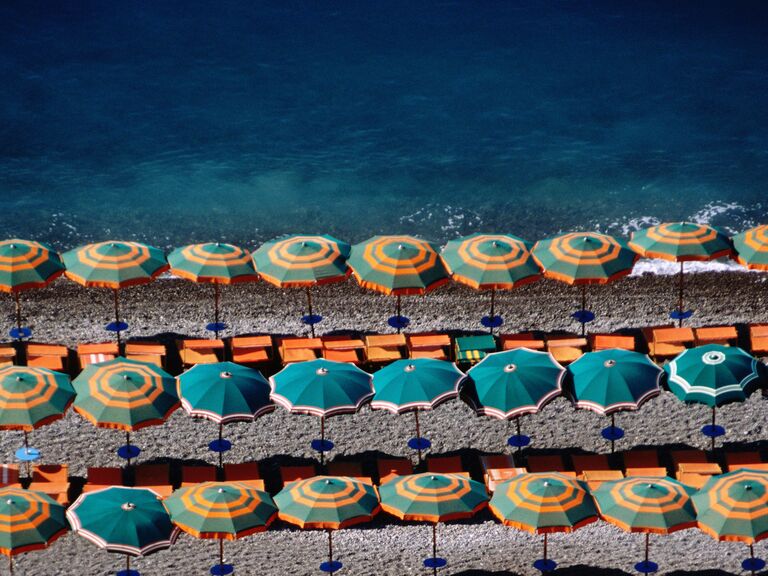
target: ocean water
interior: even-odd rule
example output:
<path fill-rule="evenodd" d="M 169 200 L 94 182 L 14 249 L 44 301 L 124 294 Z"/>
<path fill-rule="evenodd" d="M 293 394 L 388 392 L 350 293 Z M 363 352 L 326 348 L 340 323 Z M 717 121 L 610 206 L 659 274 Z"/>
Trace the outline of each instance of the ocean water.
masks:
<path fill-rule="evenodd" d="M 183 1 L 3 0 L 0 9 L 0 235 L 46 240 L 63 249 L 106 238 L 137 239 L 165 247 L 203 240 L 224 240 L 250 247 L 284 232 L 328 232 L 354 243 L 376 233 L 412 232 L 440 242 L 473 231 L 511 232 L 534 241 L 563 231 L 595 229 L 621 235 L 658 221 L 686 219 L 712 223 L 732 233 L 768 219 L 768 3 L 762 1 L 474 0 Z"/>

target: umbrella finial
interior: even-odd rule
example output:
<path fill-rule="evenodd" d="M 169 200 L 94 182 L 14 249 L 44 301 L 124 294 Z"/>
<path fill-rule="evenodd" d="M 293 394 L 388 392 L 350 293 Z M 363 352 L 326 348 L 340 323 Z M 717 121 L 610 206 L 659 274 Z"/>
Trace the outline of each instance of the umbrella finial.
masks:
<path fill-rule="evenodd" d="M 324 376 L 328 374 L 328 369 L 324 367 L 323 367 L 316 369 L 316 374 L 322 376 Z"/>
<path fill-rule="evenodd" d="M 414 364 L 410 363 L 404 368 L 405 373 L 406 372 L 411 372 L 415 371 L 416 367 Z"/>
<path fill-rule="evenodd" d="M 222 487 L 221 487 L 217 489 L 217 493 L 219 493 L 220 494 L 225 492 L 225 489 Z"/>
<path fill-rule="evenodd" d="M 748 483 L 746 484 L 745 485 L 745 490 L 750 490 L 752 489 L 752 485 Z"/>
<path fill-rule="evenodd" d="M 516 364 L 512 363 L 508 364 L 504 367 L 504 372 L 509 373 L 513 372 L 517 370 L 517 368 Z"/>
<path fill-rule="evenodd" d="M 220 374 L 220 378 L 225 379 L 231 378 L 232 377 L 232 373 L 228 371 L 222 371 Z"/>
<path fill-rule="evenodd" d="M 9 498 L 6 502 L 7 505 L 13 505 L 14 503 L 13 499 Z"/>
<path fill-rule="evenodd" d="M 22 382 L 23 381 L 23 377 L 21 376 L 16 376 L 15 380 L 18 382 Z"/>
<path fill-rule="evenodd" d="M 15 249 L 16 247 L 17 246 L 13 243 L 12 243 L 8 246 L 12 249 Z"/>
<path fill-rule="evenodd" d="M 398 250 L 404 250 L 404 248 L 405 248 L 403 244 L 399 244 L 398 246 Z"/>
<path fill-rule="evenodd" d="M 544 487 L 548 487 L 550 486 L 550 482 L 547 480 L 546 479 L 543 483 Z"/>
<path fill-rule="evenodd" d="M 126 511 L 131 511 L 135 509 L 136 505 L 135 504 L 130 502 L 127 502 L 121 505 L 121 509 L 125 510 Z"/>
<path fill-rule="evenodd" d="M 128 374 L 124 374 L 122 377 L 124 381 L 128 381 L 131 380 L 130 375 Z"/>
<path fill-rule="evenodd" d="M 435 480 L 438 478 L 434 475 L 431 475 L 430 478 L 431 480 Z"/>
<path fill-rule="evenodd" d="M 613 359 L 609 359 L 605 361 L 603 365 L 607 368 L 610 368 L 615 366 L 617 362 Z"/>
<path fill-rule="evenodd" d="M 328 485 L 332 484 L 332 483 L 331 479 L 326 478 L 325 480 L 325 484 Z"/>

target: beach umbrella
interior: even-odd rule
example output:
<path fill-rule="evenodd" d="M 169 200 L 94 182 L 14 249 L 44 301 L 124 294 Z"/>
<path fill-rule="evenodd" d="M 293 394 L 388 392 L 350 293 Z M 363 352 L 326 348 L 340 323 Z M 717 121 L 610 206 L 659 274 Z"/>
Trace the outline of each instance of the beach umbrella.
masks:
<path fill-rule="evenodd" d="M 49 370 L 45 368 L 14 366 L 0 367 L 0 430 L 23 430 L 24 446 L 16 452 L 16 456 L 27 463 L 39 457 L 39 451 L 28 446 L 28 432 L 62 418 L 67 409 L 74 399 L 75 393 L 67 375 Z"/>
<path fill-rule="evenodd" d="M 448 282 L 448 274 L 436 246 L 430 242 L 406 235 L 375 236 L 359 244 L 353 245 L 348 262 L 354 276 L 361 286 L 388 295 L 395 295 L 397 299 L 396 315 L 389 319 L 389 325 L 399 330 L 408 326 L 409 320 L 401 315 L 400 296 L 424 294 Z"/>
<path fill-rule="evenodd" d="M 0 291 L 14 294 L 16 327 L 10 331 L 11 338 L 18 339 L 31 336 L 31 330 L 22 326 L 22 313 L 20 299 L 20 292 L 30 289 L 45 287 L 64 273 L 64 266 L 58 253 L 49 246 L 38 242 L 18 239 L 8 239 L 0 242 Z"/>
<path fill-rule="evenodd" d="M 304 323 L 309 325 L 314 338 L 314 325 L 322 320 L 322 316 L 313 314 L 311 290 L 313 286 L 343 281 L 348 277 L 351 272 L 346 262 L 351 250 L 350 245 L 331 236 L 288 235 L 270 241 L 264 244 L 253 253 L 256 270 L 263 279 L 280 288 L 303 288 L 306 292 L 308 312 L 302 319 Z"/>
<path fill-rule="evenodd" d="M 165 499 L 164 504 L 174 524 L 183 531 L 198 538 L 219 540 L 219 563 L 211 569 L 211 573 L 222 576 L 233 572 L 233 566 L 224 563 L 223 544 L 225 540 L 235 540 L 259 532 L 265 531 L 277 516 L 277 507 L 269 494 L 242 483 L 234 482 L 223 483 L 215 482 L 206 482 L 193 486 L 181 488 Z"/>
<path fill-rule="evenodd" d="M 175 249 L 167 256 L 171 272 L 178 276 L 197 283 L 210 283 L 214 285 L 214 322 L 207 325 L 206 329 L 215 333 L 217 339 L 220 332 L 226 329 L 226 324 L 219 322 L 220 285 L 256 281 L 258 277 L 253 262 L 251 254 L 246 250 L 230 244 L 215 242 L 189 245 Z"/>
<path fill-rule="evenodd" d="M 393 478 L 379 487 L 382 510 L 402 520 L 432 523 L 432 557 L 424 561 L 425 567 L 433 569 L 433 573 L 437 574 L 437 569 L 446 565 L 446 560 L 437 556 L 437 523 L 468 518 L 473 516 L 488 504 L 488 496 L 484 485 L 459 474 L 428 473 L 399 476 Z"/>
<path fill-rule="evenodd" d="M 86 366 L 83 370 L 73 381 L 76 396 L 73 407 L 80 415 L 98 427 L 117 429 L 126 431 L 126 445 L 118 449 L 118 454 L 129 462 L 140 454 L 140 449 L 130 444 L 130 433 L 145 427 L 163 423 L 180 404 L 176 390 L 176 384 L 174 378 L 160 368 L 153 364 L 118 357 L 112 360 Z"/>
<path fill-rule="evenodd" d="M 370 521 L 380 510 L 379 498 L 375 488 L 370 484 L 350 477 L 317 476 L 306 479 L 290 482 L 273 498 L 279 510 L 278 515 L 281 520 L 298 526 L 303 529 L 319 529 L 328 531 L 328 561 L 319 565 L 322 571 L 332 573 L 342 568 L 342 563 L 333 559 L 333 546 L 332 531 Z"/>
<path fill-rule="evenodd" d="M 207 419 L 218 424 L 219 430 L 219 438 L 208 445 L 210 449 L 219 454 L 219 468 L 222 464 L 222 454 L 231 448 L 231 443 L 223 438 L 223 425 L 230 422 L 243 421 L 253 421 L 257 418 L 274 410 L 275 406 L 270 399 L 270 385 L 258 370 L 230 362 L 221 362 L 208 364 L 197 364 L 177 377 L 178 394 L 183 408 L 190 416 Z"/>
<path fill-rule="evenodd" d="M 629 274 L 638 258 L 637 254 L 630 250 L 625 243 L 609 235 L 592 232 L 576 232 L 537 242 L 532 249 L 533 258 L 543 269 L 546 277 L 573 285 L 581 285 L 582 309 L 572 315 L 581 323 L 583 336 L 585 330 L 585 324 L 594 319 L 594 314 L 586 309 L 586 286 L 593 284 L 606 284 Z"/>
<path fill-rule="evenodd" d="M 120 320 L 119 299 L 119 290 L 125 287 L 146 284 L 168 269 L 168 265 L 163 250 L 137 242 L 107 241 L 98 243 L 92 243 L 64 253 L 62 259 L 66 268 L 66 277 L 86 287 L 109 288 L 113 293 L 115 322 L 107 325 L 106 329 L 115 333 L 119 344 L 121 331 L 127 330 L 128 325 Z"/>
<path fill-rule="evenodd" d="M 637 352 L 620 349 L 609 349 L 586 353 L 568 366 L 568 370 L 572 377 L 573 396 L 576 407 L 590 410 L 604 416 L 611 415 L 611 425 L 602 431 L 603 437 L 610 441 L 613 453 L 614 442 L 624 436 L 623 430 L 615 426 L 615 413 L 619 411 L 631 411 L 638 410 L 642 404 L 661 393 L 660 381 L 664 372 L 646 355 Z"/>
<path fill-rule="evenodd" d="M 523 415 L 537 413 L 549 402 L 562 393 L 562 382 L 566 371 L 548 352 L 536 351 L 525 348 L 511 350 L 489 354 L 468 371 L 468 378 L 462 389 L 462 397 L 478 415 L 488 416 L 502 420 L 515 420 L 517 427 L 517 433 L 509 438 L 507 444 L 520 449 L 530 444 L 530 438 L 521 434 L 520 419 Z"/>
<path fill-rule="evenodd" d="M 741 564 L 743 569 L 754 573 L 765 568 L 765 561 L 754 557 L 753 544 L 768 537 L 768 472 L 743 469 L 713 477 L 692 497 L 697 513 L 698 528 L 718 541 L 738 541 L 749 545 L 750 557 Z"/>
<path fill-rule="evenodd" d="M 733 252 L 731 242 L 726 235 L 714 228 L 707 225 L 687 222 L 664 223 L 633 232 L 628 246 L 645 258 L 657 258 L 680 263 L 678 301 L 678 308 L 669 315 L 678 321 L 678 325 L 682 325 L 682 320 L 692 316 L 692 311 L 683 310 L 684 276 L 684 262 L 689 261 L 709 261 L 728 256 L 732 256 Z"/>
<path fill-rule="evenodd" d="M 321 438 L 312 442 L 312 447 L 321 454 L 321 464 L 324 464 L 324 453 L 333 449 L 333 443 L 325 439 L 325 419 L 336 415 L 354 413 L 374 395 L 371 375 L 352 364 L 319 359 L 310 361 L 291 363 L 269 379 L 272 391 L 270 396 L 273 401 L 292 413 L 314 415 L 321 419 Z"/>
<path fill-rule="evenodd" d="M 454 363 L 428 358 L 398 360 L 379 370 L 373 374 L 373 386 L 375 393 L 370 404 L 373 409 L 382 409 L 396 414 L 400 414 L 411 411 L 415 416 L 416 436 L 408 442 L 409 447 L 418 451 L 419 458 L 421 462 L 421 451 L 432 446 L 428 439 L 421 437 L 418 416 L 419 410 L 431 410 L 440 404 L 457 396 L 459 387 L 465 376 Z"/>
<path fill-rule="evenodd" d="M 603 482 L 592 494 L 601 518 L 625 531 L 645 534 L 645 559 L 635 565 L 635 570 L 646 574 L 655 572 L 659 569 L 657 564 L 649 560 L 649 542 L 650 534 L 667 534 L 696 526 L 696 513 L 691 498 L 695 490 L 671 478 L 643 477 L 631 477 L 620 480 Z"/>
<path fill-rule="evenodd" d="M 715 424 L 716 407 L 733 402 L 743 402 L 758 386 L 765 373 L 765 366 L 755 358 L 740 348 L 715 344 L 711 344 L 685 350 L 663 367 L 667 373 L 669 389 L 683 402 L 704 404 L 712 408 L 712 424 L 702 428 L 702 433 L 711 438 L 711 446 L 714 451 L 715 438 L 725 434 L 724 428 Z"/>
<path fill-rule="evenodd" d="M 19 488 L 0 488 L 0 551 L 9 557 L 9 571 L 13 573 L 13 556 L 31 551 L 45 548 L 58 538 L 66 533 L 69 527 L 65 517 L 65 508 L 45 494 L 32 490 L 26 490 Z"/>
<path fill-rule="evenodd" d="M 743 232 L 733 237 L 732 240 L 738 262 L 747 268 L 755 270 L 768 271 L 768 225 L 761 225 Z"/>
<path fill-rule="evenodd" d="M 67 511 L 66 516 L 74 532 L 90 541 L 100 548 L 115 553 L 120 553 L 126 556 L 126 576 L 138 576 L 138 572 L 130 570 L 130 557 L 143 556 L 170 547 L 178 535 L 178 528 L 174 527 L 159 495 L 151 489 L 112 486 L 104 489 L 83 493 Z"/>
<path fill-rule="evenodd" d="M 544 551 L 543 558 L 536 561 L 533 566 L 543 572 L 552 572 L 556 567 L 556 563 L 548 558 L 548 534 L 558 532 L 570 532 L 597 520 L 597 510 L 585 484 L 579 480 L 557 473 L 533 473 L 520 475 L 497 485 L 489 504 L 491 511 L 504 525 L 527 531 L 531 533 L 544 534 Z"/>
<path fill-rule="evenodd" d="M 447 242 L 441 253 L 445 265 L 454 280 L 478 290 L 491 290 L 490 314 L 482 319 L 482 324 L 491 329 L 500 326 L 503 321 L 501 317 L 494 314 L 495 296 L 496 290 L 509 290 L 539 280 L 542 272 L 529 251 L 533 245 L 513 235 L 482 234 L 477 233 Z"/>

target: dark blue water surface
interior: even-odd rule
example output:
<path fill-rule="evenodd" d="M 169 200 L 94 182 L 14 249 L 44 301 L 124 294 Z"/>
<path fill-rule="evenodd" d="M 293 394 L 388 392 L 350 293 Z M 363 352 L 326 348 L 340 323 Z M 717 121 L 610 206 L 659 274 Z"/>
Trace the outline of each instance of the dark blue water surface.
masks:
<path fill-rule="evenodd" d="M 284 232 L 328 232 L 354 242 L 378 232 L 414 232 L 439 241 L 477 230 L 511 232 L 533 240 L 569 229 L 596 229 L 621 234 L 656 220 L 694 219 L 737 231 L 768 217 L 768 2 L 644 1 L 367 1 L 105 1 L 3 0 L 0 13 L 0 235 L 38 238 L 65 247 L 96 239 L 135 238 L 165 246 L 220 238 L 250 246 Z"/>

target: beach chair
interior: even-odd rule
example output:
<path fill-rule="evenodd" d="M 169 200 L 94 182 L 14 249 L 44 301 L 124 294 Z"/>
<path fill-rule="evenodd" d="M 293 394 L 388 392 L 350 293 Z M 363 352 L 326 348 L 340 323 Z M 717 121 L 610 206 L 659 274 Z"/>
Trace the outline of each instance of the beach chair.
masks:
<path fill-rule="evenodd" d="M 768 325 L 764 324 L 754 324 L 749 326 L 750 348 L 751 353 L 756 356 L 764 356 L 768 355 Z"/>
<path fill-rule="evenodd" d="M 87 480 L 82 489 L 85 493 L 106 488 L 113 486 L 120 486 L 124 484 L 123 476 L 123 472 L 122 468 L 110 467 L 88 467 L 87 474 Z"/>
<path fill-rule="evenodd" d="M 428 456 L 426 459 L 427 471 L 430 472 L 445 474 L 460 474 L 469 477 L 469 473 L 465 470 L 460 457 L 458 456 Z"/>
<path fill-rule="evenodd" d="M 411 461 L 407 458 L 379 458 L 377 461 L 377 467 L 379 482 L 379 484 L 383 484 L 395 477 L 413 474 L 413 466 Z"/>
<path fill-rule="evenodd" d="M 573 467 L 578 479 L 585 480 L 585 472 L 608 471 L 613 471 L 610 466 L 609 461 L 607 456 L 602 454 L 573 454 L 571 457 Z"/>
<path fill-rule="evenodd" d="M 489 455 L 484 455 L 480 457 L 481 465 L 484 473 L 487 473 L 491 469 L 495 469 L 514 468 L 515 466 L 513 455 L 503 454 L 491 454 Z"/>
<path fill-rule="evenodd" d="M 103 362 L 115 359 L 119 354 L 119 349 L 116 342 L 106 342 L 108 343 L 84 344 L 77 345 L 77 355 L 79 363 L 81 369 L 89 365 Z"/>
<path fill-rule="evenodd" d="M 318 474 L 315 465 L 312 465 L 302 465 L 282 466 L 279 468 L 280 476 L 283 486 L 295 481 L 310 478 Z"/>
<path fill-rule="evenodd" d="M 363 340 L 344 336 L 325 336 L 321 338 L 323 345 L 323 357 L 328 360 L 351 363 L 357 365 L 363 363 L 363 353 L 365 349 L 365 344 Z"/>
<path fill-rule="evenodd" d="M 213 482 L 217 481 L 217 469 L 215 466 L 205 465 L 182 465 L 182 474 L 181 487 L 186 487 L 205 482 Z"/>
<path fill-rule="evenodd" d="M 736 344 L 738 337 L 737 331 L 735 326 L 716 326 L 712 327 L 702 327 L 694 329 L 695 341 L 696 346 L 711 344 L 717 344 L 729 346 Z"/>
<path fill-rule="evenodd" d="M 689 346 L 695 344 L 695 336 L 692 328 L 688 327 L 674 328 L 676 327 L 656 327 L 643 330 L 649 349 L 649 355 L 656 360 L 675 357 Z"/>
<path fill-rule="evenodd" d="M 630 335 L 610 334 L 590 334 L 588 338 L 591 351 L 597 351 L 611 349 L 620 349 L 632 351 L 636 351 L 636 341 L 635 336 Z"/>
<path fill-rule="evenodd" d="M 563 365 L 568 364 L 578 359 L 584 354 L 584 350 L 588 344 L 587 338 L 581 337 L 572 337 L 568 336 L 562 337 L 557 336 L 547 337 L 546 343 L 547 349 L 552 355 L 556 361 Z"/>
<path fill-rule="evenodd" d="M 685 484 L 697 489 L 701 488 L 711 476 L 722 474 L 722 469 L 717 463 L 711 462 L 707 453 L 701 450 L 689 449 L 691 450 L 673 450 L 671 453 L 676 479 Z"/>
<path fill-rule="evenodd" d="M 169 496 L 173 491 L 173 487 L 170 482 L 170 468 L 168 464 L 140 464 L 134 468 L 134 486 L 152 489 L 156 492 L 163 498 Z"/>
<path fill-rule="evenodd" d="M 44 493 L 65 506 L 69 504 L 68 491 L 69 491 L 68 468 L 67 464 L 52 464 L 50 465 L 34 465 L 32 468 L 32 480 L 28 488 L 37 491 Z"/>
<path fill-rule="evenodd" d="M 537 337 L 533 332 L 524 332 L 526 333 L 512 334 L 503 334 L 499 336 L 500 346 L 502 351 L 520 348 L 526 348 L 534 350 L 543 350 L 547 347 L 544 339 Z"/>
<path fill-rule="evenodd" d="M 603 482 L 620 480 L 624 478 L 624 476 L 622 472 L 618 470 L 586 470 L 583 475 L 582 480 L 587 483 L 590 490 L 596 490 Z"/>
<path fill-rule="evenodd" d="M 231 351 L 232 361 L 236 363 L 253 366 L 272 362 L 273 358 L 273 343 L 271 335 L 261 335 L 257 336 L 237 337 L 231 338 L 229 342 Z"/>
<path fill-rule="evenodd" d="M 731 451 L 727 450 L 725 454 L 726 467 L 728 472 L 732 472 L 741 469 L 750 469 L 755 470 L 768 471 L 768 463 L 765 462 L 759 451 Z"/>
<path fill-rule="evenodd" d="M 484 482 L 489 493 L 492 493 L 495 489 L 496 484 L 500 482 L 525 472 L 525 468 L 516 468 L 512 455 L 502 454 L 483 455 L 480 458 Z"/>
<path fill-rule="evenodd" d="M 532 473 L 555 472 L 561 473 L 570 476 L 576 477 L 576 472 L 567 467 L 561 455 L 531 455 L 527 457 L 527 470 Z"/>
<path fill-rule="evenodd" d="M 16 357 L 16 351 L 15 347 L 11 344 L 2 344 L 0 347 L 0 366 L 6 366 L 13 365 Z"/>
<path fill-rule="evenodd" d="M 323 344 L 321 338 L 298 338 L 292 337 L 279 340 L 279 348 L 282 364 L 286 365 L 293 362 L 309 361 L 319 358 L 323 348 Z"/>
<path fill-rule="evenodd" d="M 336 476 L 343 476 L 353 478 L 369 484 L 373 484 L 371 477 L 364 474 L 362 464 L 358 462 L 344 461 L 334 461 L 327 464 L 327 475 Z"/>
<path fill-rule="evenodd" d="M 480 335 L 457 337 L 454 341 L 456 362 L 472 364 L 479 362 L 488 354 L 497 351 L 496 339 L 489 333 L 484 335 Z"/>
<path fill-rule="evenodd" d="M 488 492 L 492 494 L 500 483 L 513 478 L 521 474 L 527 473 L 526 468 L 516 467 L 510 468 L 491 468 L 484 476 L 484 481 Z"/>
<path fill-rule="evenodd" d="M 62 345 L 34 343 L 26 343 L 26 353 L 27 365 L 33 367 L 40 367 L 62 372 L 67 371 L 69 367 L 68 362 L 69 351 L 67 347 Z"/>
<path fill-rule="evenodd" d="M 629 450 L 622 454 L 625 473 L 625 477 L 639 476 L 664 477 L 668 475 L 665 467 L 661 466 L 658 455 L 658 452 L 654 449 Z"/>
<path fill-rule="evenodd" d="M 407 334 L 407 345 L 410 358 L 430 358 L 442 360 L 448 360 L 451 346 L 451 339 L 448 334 L 432 333 Z"/>
<path fill-rule="evenodd" d="M 165 368 L 165 362 L 167 350 L 164 344 L 157 342 L 148 342 L 142 341 L 140 342 L 127 342 L 125 346 L 125 357 L 129 359 L 153 364 L 161 368 Z"/>
<path fill-rule="evenodd" d="M 21 485 L 19 477 L 19 466 L 16 464 L 0 464 L 0 488 L 21 488 Z"/>
<path fill-rule="evenodd" d="M 223 360 L 224 348 L 224 342 L 220 339 L 183 339 L 177 341 L 177 346 L 182 365 L 185 369 L 198 364 L 207 364 L 219 362 Z"/>
<path fill-rule="evenodd" d="M 407 351 L 407 342 L 404 334 L 386 334 L 384 335 L 369 335 L 365 337 L 365 353 L 366 361 L 372 364 L 382 364 L 405 358 Z"/>
<path fill-rule="evenodd" d="M 253 488 L 264 491 L 265 489 L 264 481 L 260 475 L 259 466 L 258 462 L 244 462 L 246 463 L 224 464 L 224 477 L 227 482 L 237 482 L 245 484 Z"/>

